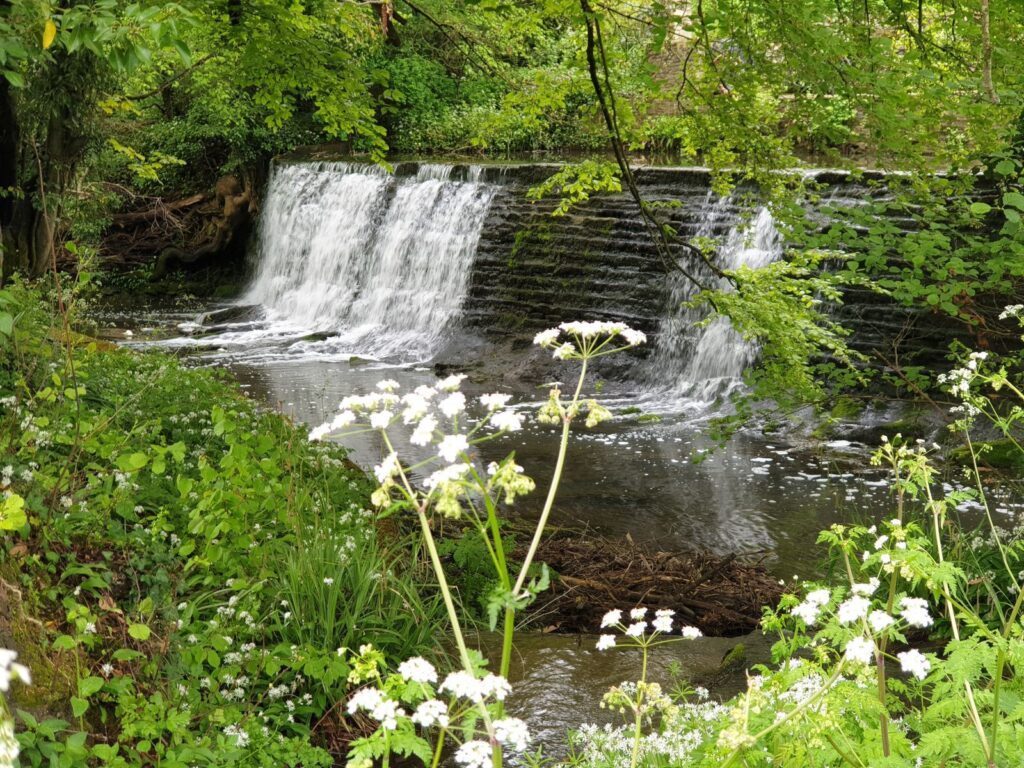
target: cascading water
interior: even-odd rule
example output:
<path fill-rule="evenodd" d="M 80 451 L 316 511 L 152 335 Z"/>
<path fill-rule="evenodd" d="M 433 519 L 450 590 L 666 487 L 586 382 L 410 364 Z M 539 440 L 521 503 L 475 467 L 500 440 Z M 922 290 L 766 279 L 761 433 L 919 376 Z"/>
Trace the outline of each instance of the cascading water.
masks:
<path fill-rule="evenodd" d="M 743 339 L 726 318 L 718 317 L 706 325 L 699 325 L 706 316 L 706 310 L 683 306 L 700 290 L 693 282 L 675 271 L 670 278 L 670 310 L 661 323 L 652 362 L 647 373 L 650 386 L 660 392 L 704 402 L 709 402 L 734 390 L 740 384 L 743 371 L 756 360 L 758 344 Z M 767 208 L 760 208 L 748 224 L 736 222 L 734 206 L 730 199 L 709 194 L 704 203 L 696 237 L 711 238 L 731 224 L 715 257 L 716 264 L 725 271 L 744 266 L 755 269 L 767 266 L 782 255 L 782 239 Z M 705 270 L 704 278 L 714 283 L 710 270 Z M 719 280 L 718 287 L 726 287 L 727 282 Z"/>
<path fill-rule="evenodd" d="M 244 301 L 264 307 L 268 326 L 333 334 L 328 343 L 331 352 L 382 358 L 424 359 L 430 356 L 460 313 L 467 289 L 477 244 L 495 189 L 480 181 L 480 175 L 470 168 L 467 181 L 451 179 L 451 166 L 421 164 L 415 176 L 397 179 L 373 166 L 338 163 L 306 163 L 281 165 L 273 171 L 260 230 L 257 273 Z"/>

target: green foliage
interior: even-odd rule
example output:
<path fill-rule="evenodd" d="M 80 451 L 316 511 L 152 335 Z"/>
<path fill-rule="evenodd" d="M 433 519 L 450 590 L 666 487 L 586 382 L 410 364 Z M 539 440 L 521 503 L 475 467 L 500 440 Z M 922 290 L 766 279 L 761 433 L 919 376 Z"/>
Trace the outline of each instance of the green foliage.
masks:
<path fill-rule="evenodd" d="M 25 715 L 20 737 L 25 765 L 62 764 L 145 765 L 156 755 L 164 765 L 330 765 L 329 755 L 318 746 L 313 726 L 348 690 L 349 661 L 325 640 L 328 627 L 349 627 L 331 636 L 340 643 L 375 642 L 390 660 L 434 650 L 438 611 L 435 598 L 426 597 L 407 559 L 396 560 L 395 543 L 381 539 L 366 516 L 368 482 L 337 447 L 308 443 L 303 431 L 245 399 L 216 372 L 185 369 L 171 358 L 103 349 L 93 343 L 74 347 L 72 358 L 51 328 L 26 309 L 41 305 L 41 296 L 17 284 L 8 290 L 10 306 L 18 318 L 13 344 L 0 349 L 0 380 L 11 394 L 0 406 L 0 464 L 8 497 L 0 530 L 4 571 L 17 574 L 28 605 L 47 622 L 43 649 L 52 663 L 70 667 L 70 686 L 46 692 L 51 713 L 65 711 L 65 720 L 36 721 Z M 323 601 L 331 579 L 334 599 Z"/>

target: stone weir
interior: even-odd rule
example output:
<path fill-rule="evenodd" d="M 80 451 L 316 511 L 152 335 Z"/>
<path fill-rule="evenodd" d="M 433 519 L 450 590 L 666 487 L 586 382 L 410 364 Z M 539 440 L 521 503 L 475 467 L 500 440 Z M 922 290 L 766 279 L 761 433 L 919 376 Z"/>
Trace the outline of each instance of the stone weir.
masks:
<path fill-rule="evenodd" d="M 623 320 L 651 335 L 658 377 L 687 381 L 733 377 L 756 351 L 724 328 L 694 329 L 699 316 L 679 306 L 694 294 L 693 287 L 663 260 L 628 193 L 597 193 L 562 216 L 552 216 L 557 200 L 530 201 L 526 191 L 559 170 L 555 164 L 461 165 L 399 162 L 390 175 L 365 165 L 284 158 L 273 175 L 262 229 L 257 279 L 250 299 L 293 316 L 299 309 L 320 316 L 313 294 L 323 297 L 323 307 L 351 306 L 335 319 L 336 326 L 370 328 L 385 306 L 396 344 L 406 344 L 412 331 L 422 337 L 437 337 L 458 326 L 493 340 L 523 344 L 537 331 L 570 318 Z M 722 267 L 763 266 L 782 256 L 784 246 L 767 211 L 757 211 L 756 195 L 745 189 L 726 199 L 712 193 L 708 171 L 694 168 L 640 168 L 635 172 L 639 188 L 685 243 L 704 237 L 720 244 L 715 258 Z M 836 310 L 837 319 L 853 328 L 852 345 L 880 359 L 898 357 L 905 364 L 941 361 L 958 326 L 941 315 L 917 315 L 872 292 L 850 292 L 848 303 Z M 813 171 L 823 204 L 854 205 L 882 192 L 841 172 Z M 708 285 L 716 281 L 707 268 L 680 246 L 674 255 Z M 460 287 L 453 291 L 431 283 L 439 270 L 459 277 Z M 305 210 L 323 218 L 319 234 L 310 230 Z M 415 273 L 419 285 L 396 290 L 401 277 Z M 410 312 L 408 308 L 432 302 L 436 312 Z M 319 265 L 301 275 L 297 260 Z M 326 294 L 317 287 L 323 283 L 333 287 Z M 917 361 L 905 356 L 916 349 Z"/>

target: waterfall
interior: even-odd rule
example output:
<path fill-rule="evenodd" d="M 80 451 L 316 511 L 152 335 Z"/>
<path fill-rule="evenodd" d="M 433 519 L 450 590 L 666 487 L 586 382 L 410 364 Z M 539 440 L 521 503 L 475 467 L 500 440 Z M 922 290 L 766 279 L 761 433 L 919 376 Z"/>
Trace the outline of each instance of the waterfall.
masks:
<path fill-rule="evenodd" d="M 757 344 L 743 339 L 727 318 L 719 317 L 702 326 L 698 324 L 707 316 L 707 309 L 685 307 L 684 303 L 694 298 L 699 290 L 695 284 L 677 271 L 670 276 L 670 308 L 660 325 L 652 361 L 647 373 L 648 384 L 658 391 L 706 402 L 727 394 L 740 384 L 744 370 L 755 361 L 758 353 Z M 768 265 L 782 256 L 782 239 L 767 208 L 760 208 L 748 223 L 737 222 L 733 202 L 727 197 L 716 198 L 710 191 L 703 204 L 696 237 L 719 239 L 720 245 L 714 257 L 715 262 L 723 271 L 745 266 L 756 269 Z M 706 282 L 716 283 L 714 276 L 705 268 L 700 274 Z M 727 281 L 717 280 L 718 288 L 727 287 Z"/>
<path fill-rule="evenodd" d="M 264 307 L 268 323 L 333 334 L 329 342 L 332 351 L 381 358 L 425 359 L 434 351 L 459 315 L 468 287 L 476 247 L 495 189 L 480 181 L 480 173 L 470 168 L 465 181 L 451 179 L 452 166 L 421 164 L 415 176 L 395 177 L 374 166 L 343 163 L 294 163 L 273 168 L 259 233 L 258 268 L 245 301 Z"/>

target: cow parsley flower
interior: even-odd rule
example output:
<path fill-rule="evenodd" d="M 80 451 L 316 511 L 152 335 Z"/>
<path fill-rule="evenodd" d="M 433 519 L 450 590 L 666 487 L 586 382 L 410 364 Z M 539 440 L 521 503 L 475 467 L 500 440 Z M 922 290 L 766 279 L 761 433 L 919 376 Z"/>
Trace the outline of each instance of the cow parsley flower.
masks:
<path fill-rule="evenodd" d="M 852 585 L 851 592 L 856 595 L 867 596 L 872 595 L 878 588 L 880 583 L 879 579 L 875 577 L 871 577 L 867 583 L 856 583 Z"/>
<path fill-rule="evenodd" d="M 926 600 L 919 598 L 906 597 L 901 600 L 901 605 L 902 609 L 900 614 L 905 621 L 911 626 L 920 628 L 924 628 L 929 626 L 934 622 L 928 611 L 928 605 Z"/>
<path fill-rule="evenodd" d="M 438 445 L 438 454 L 443 458 L 450 463 L 454 463 L 458 457 L 460 453 L 464 452 L 469 449 L 469 444 L 465 435 L 458 434 L 444 436 Z"/>
<path fill-rule="evenodd" d="M 638 607 L 630 610 L 630 618 L 633 620 L 639 620 L 645 618 L 645 617 L 649 609 L 642 607 Z"/>
<path fill-rule="evenodd" d="M 641 331 L 626 327 L 622 332 L 623 337 L 630 346 L 637 346 L 646 343 L 647 339 L 646 335 Z"/>
<path fill-rule="evenodd" d="M 433 439 L 435 430 L 437 429 L 438 423 L 435 417 L 431 415 L 426 415 L 420 421 L 410 437 L 410 441 L 413 445 L 424 446 L 428 445 Z"/>
<path fill-rule="evenodd" d="M 595 646 L 597 650 L 601 651 L 609 649 L 616 646 L 616 637 L 612 634 L 601 634 Z"/>
<path fill-rule="evenodd" d="M 880 632 L 895 623 L 895 619 L 884 611 L 878 610 L 873 610 L 868 616 L 868 622 L 874 632 Z"/>
<path fill-rule="evenodd" d="M 434 472 L 425 479 L 424 484 L 427 489 L 432 489 L 436 487 L 462 479 L 471 469 L 469 464 L 463 462 L 450 465 Z"/>
<path fill-rule="evenodd" d="M 845 650 L 845 656 L 848 660 L 864 664 L 869 664 L 873 660 L 875 648 L 873 642 L 862 636 L 858 636 L 850 640 L 847 644 Z"/>
<path fill-rule="evenodd" d="M 436 682 L 438 678 L 436 670 L 430 662 L 420 657 L 414 657 L 402 662 L 398 668 L 398 673 L 408 681 L 420 683 L 431 683 Z"/>
<path fill-rule="evenodd" d="M 349 714 L 354 714 L 360 710 L 371 711 L 375 709 L 383 700 L 383 694 L 379 689 L 367 687 L 355 692 L 350 698 L 347 704 L 347 710 Z"/>
<path fill-rule="evenodd" d="M 535 335 L 533 342 L 536 345 L 547 348 L 552 346 L 557 340 L 561 332 L 559 328 L 552 328 L 540 332 Z"/>
<path fill-rule="evenodd" d="M 436 699 L 429 699 L 420 703 L 411 717 L 412 722 L 426 728 L 436 724 L 443 728 L 449 726 L 449 718 L 447 705 L 441 701 Z"/>
<path fill-rule="evenodd" d="M 493 726 L 496 740 L 500 743 L 521 752 L 525 750 L 529 741 L 529 732 L 526 723 L 518 718 L 505 718 L 494 721 Z"/>
<path fill-rule="evenodd" d="M 830 589 L 819 589 L 808 593 L 805 599 L 806 602 L 813 605 L 822 606 L 828 603 L 831 597 Z"/>
<path fill-rule="evenodd" d="M 601 627 L 604 628 L 616 625 L 620 623 L 622 618 L 622 610 L 617 609 L 607 612 L 603 617 L 601 623 Z"/>
<path fill-rule="evenodd" d="M 490 423 L 495 427 L 500 430 L 511 432 L 519 431 L 522 427 L 523 417 L 511 410 L 503 410 L 493 414 L 490 419 Z"/>
<path fill-rule="evenodd" d="M 930 663 L 928 659 L 916 649 L 896 654 L 902 669 L 905 673 L 910 674 L 922 680 L 926 677 L 930 669 Z"/>
<path fill-rule="evenodd" d="M 809 627 L 813 626 L 817 621 L 820 610 L 820 606 L 807 600 L 796 606 L 791 610 L 791 614 L 800 619 Z"/>
<path fill-rule="evenodd" d="M 390 423 L 393 417 L 393 413 L 387 410 L 383 410 L 370 415 L 370 425 L 375 429 L 385 429 Z"/>
<path fill-rule="evenodd" d="M 399 471 L 399 461 L 397 453 L 393 451 L 384 458 L 380 464 L 374 467 L 374 473 L 379 483 L 384 484 L 394 476 Z"/>
<path fill-rule="evenodd" d="M 437 384 L 437 389 L 444 391 L 452 392 L 459 388 L 462 381 L 466 378 L 466 374 L 453 374 L 441 380 Z"/>
<path fill-rule="evenodd" d="M 386 392 L 392 392 L 400 387 L 399 383 L 392 379 L 385 379 L 377 382 L 376 387 L 379 390 Z"/>
<path fill-rule="evenodd" d="M 479 398 L 481 405 L 489 411 L 497 410 L 504 407 L 511 399 L 512 395 L 501 393 L 491 393 L 483 395 Z"/>
<path fill-rule="evenodd" d="M 471 768 L 489 768 L 492 760 L 492 751 L 491 747 L 487 742 L 480 740 L 471 740 L 462 744 L 456 752 L 455 757 L 455 761 L 459 764 Z"/>
<path fill-rule="evenodd" d="M 439 409 L 447 416 L 451 418 L 464 411 L 466 407 L 466 400 L 465 395 L 461 392 L 452 392 L 440 401 L 438 404 Z"/>
<path fill-rule="evenodd" d="M 867 599 L 858 595 L 854 595 L 839 605 L 837 613 L 839 623 L 843 625 L 849 624 L 864 617 L 870 607 L 870 601 Z"/>
<path fill-rule="evenodd" d="M 659 615 L 652 621 L 652 626 L 655 631 L 666 633 L 670 633 L 673 628 L 672 624 L 673 624 L 671 616 Z"/>
<path fill-rule="evenodd" d="M 693 626 L 685 626 L 681 628 L 681 634 L 684 639 L 690 639 L 690 640 L 699 638 L 703 636 L 701 630 Z"/>
<path fill-rule="evenodd" d="M 642 636 L 647 627 L 647 621 L 639 621 L 631 624 L 626 628 L 625 633 L 627 636 L 636 637 Z"/>

